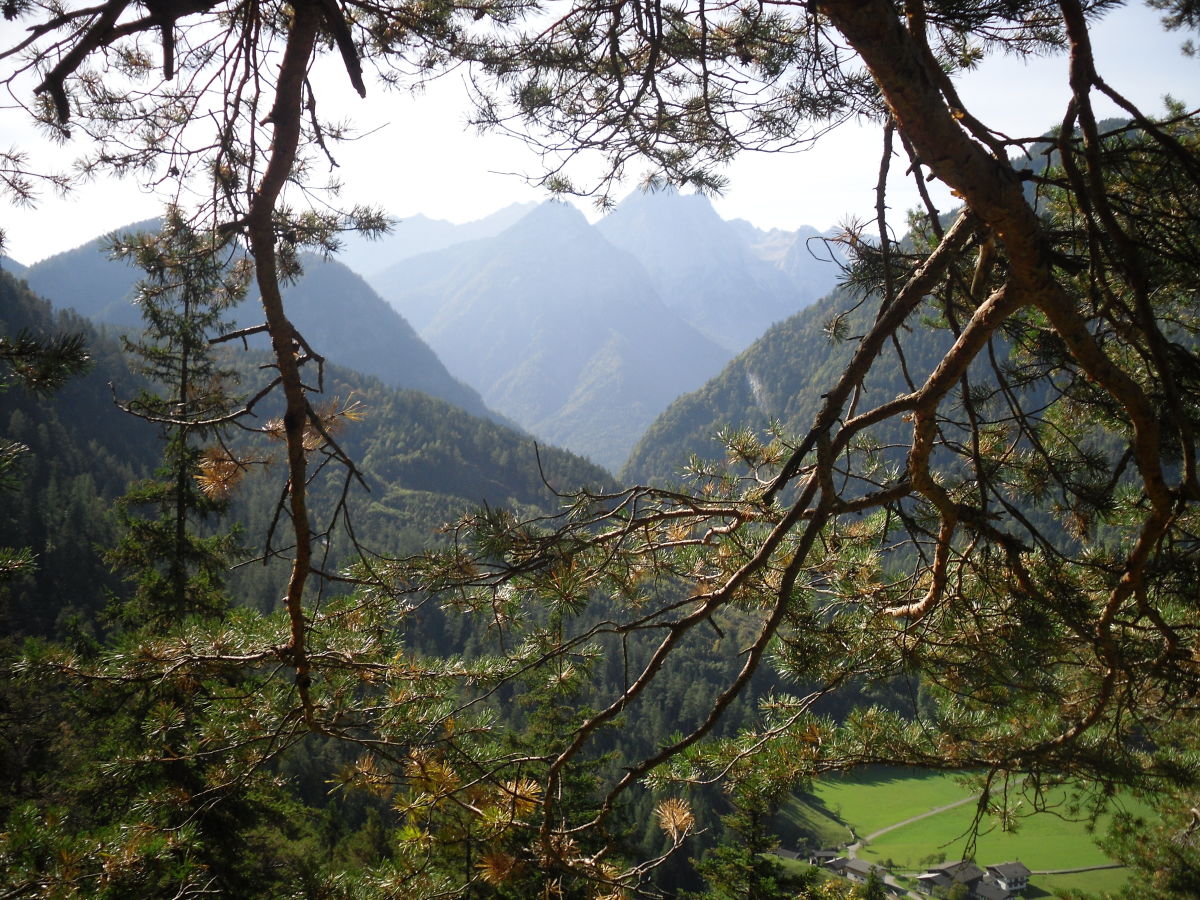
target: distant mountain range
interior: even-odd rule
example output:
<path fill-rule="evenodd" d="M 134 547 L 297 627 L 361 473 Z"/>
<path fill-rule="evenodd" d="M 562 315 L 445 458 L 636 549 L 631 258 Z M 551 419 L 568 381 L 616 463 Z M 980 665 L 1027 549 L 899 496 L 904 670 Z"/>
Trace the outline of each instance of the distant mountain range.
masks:
<path fill-rule="evenodd" d="M 806 271 L 790 262 L 800 255 L 816 263 L 803 242 L 816 231 L 763 233 L 745 223 L 732 223 L 721 219 L 705 196 L 670 192 L 633 193 L 595 227 L 610 243 L 634 256 L 642 265 L 666 307 L 732 354 L 747 346 L 775 322 L 781 321 L 833 288 L 837 274 L 836 266 L 812 266 Z"/>
<path fill-rule="evenodd" d="M 336 257 L 339 261 L 370 281 L 378 274 L 401 260 L 425 253 L 434 252 L 459 243 L 492 237 L 514 224 L 538 204 L 530 202 L 510 205 L 481 219 L 461 224 L 427 217 L 419 214 L 396 221 L 388 234 L 372 240 L 354 232 L 346 235 Z"/>
<path fill-rule="evenodd" d="M 288 315 L 296 326 L 329 361 L 378 378 L 388 386 L 421 391 L 473 413 L 506 423 L 486 406 L 476 391 L 452 376 L 430 348 L 392 307 L 382 301 L 363 279 L 338 262 L 309 255 L 304 261 L 304 275 L 286 290 Z M 106 258 L 103 238 L 98 238 L 81 247 L 52 256 L 27 268 L 22 276 L 33 291 L 61 308 L 70 308 L 96 322 L 128 328 L 141 326 L 141 313 L 131 301 L 140 272 L 129 265 Z M 261 322 L 261 308 L 252 296 L 233 315 L 239 328 Z M 122 231 L 155 230 L 156 221 L 133 224 Z"/>
<path fill-rule="evenodd" d="M 425 392 L 477 415 L 516 424 L 542 440 L 576 452 L 616 472 L 647 427 L 679 395 L 697 389 L 758 335 L 831 289 L 839 271 L 823 238 L 814 229 L 763 232 L 746 222 L 722 220 L 705 197 L 671 192 L 632 195 L 594 226 L 575 208 L 557 201 L 510 206 L 476 222 L 459 225 L 414 215 L 377 241 L 349 236 L 338 261 L 307 257 L 304 276 L 287 290 L 288 316 L 328 360 L 380 378 L 386 385 Z M 141 314 L 131 302 L 138 271 L 105 258 L 101 238 L 23 269 L 6 259 L 2 266 L 25 278 L 33 291 L 98 322 L 138 328 Z M 239 327 L 258 323 L 261 313 L 252 298 L 237 313 Z M 155 228 L 151 221 L 124 230 Z"/>
<path fill-rule="evenodd" d="M 455 374 L 477 388 L 489 406 L 540 436 L 617 471 L 645 427 L 678 395 L 703 383 L 753 339 L 833 287 L 839 270 L 815 230 L 762 232 L 747 223 L 722 221 L 705 197 L 661 192 L 633 194 L 594 227 L 572 206 L 549 200 L 493 236 L 463 240 L 436 252 L 411 255 L 369 277 L 371 284 L 406 317 Z"/>

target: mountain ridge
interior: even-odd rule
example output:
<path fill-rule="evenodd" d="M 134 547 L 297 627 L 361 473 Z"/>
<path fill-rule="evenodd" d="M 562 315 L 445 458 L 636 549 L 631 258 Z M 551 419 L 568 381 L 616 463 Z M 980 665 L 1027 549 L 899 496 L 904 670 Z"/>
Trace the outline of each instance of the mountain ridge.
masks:
<path fill-rule="evenodd" d="M 717 372 L 728 354 L 669 311 L 657 297 L 642 267 L 633 257 L 609 244 L 575 207 L 560 203 L 543 204 L 491 240 L 464 243 L 428 256 L 400 262 L 389 271 L 396 287 L 388 297 L 453 371 L 480 390 L 488 405 L 544 438 L 615 470 L 620 465 L 639 432 L 675 395 Z"/>
<path fill-rule="evenodd" d="M 678 395 L 697 388 L 762 331 L 803 304 L 805 292 L 791 284 L 785 271 L 754 248 L 756 228 L 724 222 L 702 195 L 631 194 L 606 218 L 592 226 L 576 207 L 557 201 L 544 202 L 498 234 L 401 260 L 369 279 L 381 295 L 394 305 L 455 373 L 479 390 L 486 403 L 535 433 L 617 471 L 646 425 Z M 770 232 L 781 248 L 775 255 L 784 261 L 792 244 L 818 236 L 815 228 L 793 233 Z M 806 290 L 819 291 L 836 277 L 836 266 L 831 265 Z"/>
<path fill-rule="evenodd" d="M 60 615 L 71 615 L 71 597 L 95 595 L 99 604 L 107 588 L 116 589 L 120 582 L 92 547 L 112 546 L 117 527 L 113 504 L 131 482 L 147 477 L 162 455 L 160 426 L 127 414 L 112 401 L 114 390 L 124 399 L 148 386 L 115 336 L 74 313 L 59 311 L 7 272 L 0 272 L 0 335 L 26 330 L 39 336 L 79 332 L 86 340 L 93 368 L 49 397 L 14 389 L 0 393 L 0 436 L 29 446 L 15 493 L 8 493 L 0 507 L 0 546 L 31 546 L 40 558 L 39 572 L 0 591 L 0 619 L 24 624 L 31 632 L 49 633 Z M 370 493 L 355 493 L 351 502 L 357 525 L 387 552 L 414 552 L 433 538 L 436 528 L 473 507 L 485 504 L 546 513 L 556 509 L 561 499 L 549 485 L 567 492 L 582 485 L 611 490 L 611 476 L 575 455 L 555 447 L 536 448 L 530 436 L 419 391 L 389 387 L 377 379 L 331 364 L 325 374 L 325 396 L 356 396 L 364 415 L 339 434 L 339 444 L 353 456 Z M 271 477 L 251 476 L 235 495 L 236 513 L 250 534 L 265 534 L 278 502 L 280 473 L 277 463 Z M 274 603 L 278 594 L 259 594 L 261 566 L 242 567 L 233 582 L 247 603 Z M 229 353 L 249 392 L 262 380 L 266 353 Z M 309 487 L 319 502 L 334 509 L 344 485 L 339 473 L 331 487 L 316 480 Z M 74 540 L 51 531 L 74 527 Z"/>
<path fill-rule="evenodd" d="M 303 275 L 284 289 L 289 318 L 323 356 L 331 361 L 381 379 L 387 385 L 424 391 L 469 411 L 511 425 L 488 408 L 477 392 L 453 376 L 407 322 L 358 275 L 338 261 L 307 253 L 302 256 Z M 108 237 L 103 235 L 72 250 L 57 254 L 29 267 L 22 276 L 33 291 L 61 308 L 70 308 L 96 322 L 127 328 L 141 328 L 141 314 L 133 302 L 134 288 L 142 273 L 130 265 L 109 259 L 104 250 Z M 238 329 L 258 324 L 262 316 L 253 287 L 246 300 L 232 312 L 231 319 Z M 156 219 L 119 229 L 123 232 L 156 229 Z M 266 347 L 264 338 L 251 342 Z"/>

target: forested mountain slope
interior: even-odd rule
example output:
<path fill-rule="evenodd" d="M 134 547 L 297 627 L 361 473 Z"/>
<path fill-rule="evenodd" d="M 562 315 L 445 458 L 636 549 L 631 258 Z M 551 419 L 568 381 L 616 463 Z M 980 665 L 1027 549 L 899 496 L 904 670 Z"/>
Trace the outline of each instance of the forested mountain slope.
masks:
<path fill-rule="evenodd" d="M 111 627 L 106 608 L 130 589 L 103 557 L 121 535 L 114 507 L 132 482 L 151 476 L 163 449 L 158 427 L 120 411 L 113 398 L 127 399 L 147 384 L 133 372 L 116 339 L 71 312 L 58 313 L 16 279 L 0 273 L 0 335 L 25 329 L 44 336 L 67 331 L 84 334 L 94 366 L 54 396 L 34 396 L 15 389 L 0 394 L 0 436 L 20 439 L 30 447 L 19 488 L 0 503 L 0 546 L 29 546 L 37 553 L 38 571 L 32 576 L 0 583 L 0 629 L 7 635 L 82 641 Z M 484 505 L 509 508 L 524 516 L 557 511 L 563 501 L 556 491 L 614 489 L 608 474 L 574 455 L 551 447 L 538 448 L 524 435 L 415 391 L 401 391 L 333 365 L 326 372 L 326 399 L 359 406 L 362 417 L 338 433 L 338 441 L 362 473 L 367 490 L 352 485 L 348 514 L 358 541 L 371 557 L 408 554 L 446 539 L 439 527 L 470 509 Z M 670 671 L 663 689 L 637 716 L 638 727 L 612 733 L 603 746 L 624 758 L 650 753 L 670 730 L 695 725 L 730 666 L 723 656 L 703 654 L 714 642 L 708 635 L 697 646 L 697 663 Z M 264 552 L 275 514 L 283 472 L 277 449 L 253 432 L 234 441 L 275 460 L 253 469 L 237 488 L 224 527 L 239 526 L 247 561 Z M 490 619 L 457 614 L 429 604 L 411 618 L 407 643 L 416 652 L 471 655 L 490 650 Z M 277 609 L 286 567 L 278 562 L 265 566 L 252 562 L 227 573 L 226 582 L 234 602 L 269 614 Z M 334 518 L 345 479 L 339 469 L 316 467 L 309 494 L 313 520 L 318 532 Z M 315 795 L 297 798 L 309 816 L 314 808 L 336 809 L 343 819 L 328 840 L 346 839 L 351 830 L 363 827 L 363 810 L 348 815 L 341 800 L 330 800 L 319 778 Z M 323 763 L 316 747 L 302 748 L 285 764 L 297 768 L 288 789 L 305 794 Z M 654 646 L 634 639 L 610 651 L 603 669 L 615 684 L 623 677 L 622 659 L 643 658 Z M 322 570 L 334 571 L 357 557 L 342 534 L 329 543 L 318 538 Z M 529 727 L 530 707 L 506 695 L 505 721 L 515 730 Z M 752 714 L 753 695 L 737 701 L 720 733 L 727 733 Z M 730 644 L 745 639 L 745 623 L 737 615 L 724 622 Z M 253 351 L 240 367 L 248 391 L 262 359 Z M 632 838 L 657 853 L 663 839 L 655 826 Z M 653 822 L 651 795 L 639 799 L 636 822 Z M 716 807 L 697 811 L 698 820 L 715 829 Z M 673 878 L 684 879 L 688 861 L 681 856 L 672 863 Z M 772 680 L 764 676 L 754 695 L 765 693 Z M 347 589 L 333 584 L 325 594 Z"/>
<path fill-rule="evenodd" d="M 854 336 L 863 334 L 873 320 L 880 302 L 875 297 L 859 303 L 850 290 L 840 289 L 769 330 L 700 389 L 677 399 L 655 421 L 637 444 L 621 474 L 623 480 L 638 482 L 676 481 L 692 454 L 706 460 L 720 460 L 726 456 L 725 444 L 717 437 L 722 430 L 746 428 L 761 433 L 777 422 L 785 434 L 804 433 L 812 423 L 825 393 L 843 370 L 857 347 Z M 910 333 L 903 363 L 892 346 L 883 351 L 888 364 L 874 367 L 863 385 L 863 405 L 907 392 L 906 369 L 919 382 L 952 342 L 947 331 L 920 327 Z M 838 332 L 848 339 L 831 339 L 831 324 L 836 318 Z"/>
<path fill-rule="evenodd" d="M 331 362 L 377 378 L 391 387 L 419 391 L 441 399 L 474 415 L 501 420 L 485 405 L 478 392 L 449 371 L 435 352 L 416 333 L 411 326 L 360 277 L 339 262 L 308 256 L 304 261 L 304 276 L 287 291 L 289 315 L 297 326 Z M 241 313 L 242 321 L 262 316 L 253 298 L 248 308 L 255 311 Z"/>
<path fill-rule="evenodd" d="M 145 383 L 130 368 L 117 341 L 71 313 L 53 314 L 50 305 L 9 275 L 0 272 L 0 334 L 77 332 L 85 335 L 94 368 L 49 398 L 13 389 L 0 394 L 0 434 L 28 445 L 19 491 L 5 496 L 0 513 L 0 546 L 31 546 L 40 557 L 37 576 L 4 585 L 2 619 L 11 631 L 47 634 L 59 629 L 68 615 L 93 618 L 119 584 L 99 555 L 115 541 L 114 502 L 133 480 L 149 475 L 162 451 L 157 427 L 120 411 L 113 398 L 131 398 Z M 346 429 L 340 440 L 361 471 L 369 491 L 353 488 L 350 510 L 363 544 L 382 553 L 412 552 L 436 539 L 435 529 L 467 509 L 481 504 L 552 511 L 559 501 L 550 487 L 607 486 L 608 475 L 580 458 L 548 446 L 536 453 L 531 438 L 422 393 L 391 388 L 373 378 L 331 365 L 326 374 L 327 397 L 361 404 L 362 419 Z M 266 533 L 278 499 L 279 467 L 275 463 L 249 476 L 235 495 L 234 518 L 244 526 L 251 553 Z M 230 583 L 246 603 L 273 603 L 266 580 L 251 569 L 239 570 Z M 329 515 L 342 488 L 341 480 L 315 480 L 316 516 Z M 243 389 L 248 392 L 258 374 L 255 353 L 243 368 Z"/>
<path fill-rule="evenodd" d="M 495 417 L 473 389 L 456 379 L 402 317 L 386 303 L 360 277 L 336 260 L 324 260 L 312 254 L 303 257 L 304 275 L 286 289 L 289 317 L 316 350 L 332 362 L 378 378 L 390 386 L 427 392 L 474 414 Z M 140 327 L 140 312 L 131 301 L 140 272 L 121 261 L 110 260 L 104 250 L 105 238 L 98 238 L 80 247 L 48 258 L 30 267 L 24 276 L 32 290 L 61 307 L 69 307 L 95 321 L 126 327 Z M 263 318 L 257 299 L 251 296 L 232 315 L 238 327 L 254 326 Z M 157 229 L 156 220 L 129 226 L 124 232 Z"/>
<path fill-rule="evenodd" d="M 146 476 L 160 453 L 155 427 L 130 417 L 117 408 L 108 384 L 118 384 L 131 394 L 144 384 L 131 370 L 115 339 L 98 333 L 89 322 L 71 313 L 53 313 L 51 306 L 6 272 L 0 272 L 0 334 L 11 337 L 23 331 L 40 337 L 68 332 L 85 334 L 93 367 L 87 375 L 73 379 L 51 397 L 42 397 L 14 387 L 0 393 L 0 436 L 29 447 L 18 464 L 19 489 L 0 496 L 0 546 L 30 547 L 38 554 L 36 575 L 0 584 L 0 632 L 47 634 L 64 627 L 72 617 L 91 618 L 119 583 L 101 559 L 96 547 L 112 545 L 116 525 L 111 505 L 133 479 Z"/>
<path fill-rule="evenodd" d="M 126 327 L 137 327 L 140 323 L 140 311 L 132 304 L 134 286 L 139 278 L 139 273 L 129 265 L 109 259 L 106 248 L 107 236 L 99 236 L 81 246 L 49 256 L 28 267 L 22 276 L 36 295 L 50 299 L 59 308 L 68 308 L 97 322 Z M 161 225 L 158 219 L 133 223 L 119 231 L 126 233 L 157 230 Z"/>

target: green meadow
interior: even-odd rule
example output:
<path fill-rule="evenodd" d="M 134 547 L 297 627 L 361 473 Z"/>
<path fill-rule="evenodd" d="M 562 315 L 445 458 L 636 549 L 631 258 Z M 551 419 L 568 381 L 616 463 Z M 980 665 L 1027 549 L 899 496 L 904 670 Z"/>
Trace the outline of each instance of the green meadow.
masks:
<path fill-rule="evenodd" d="M 792 799 L 781 812 L 786 824 L 819 835 L 821 845 L 831 848 L 862 839 L 905 820 L 925 816 L 876 836 L 858 850 L 860 858 L 888 863 L 896 874 L 919 871 L 932 862 L 960 859 L 966 852 L 982 865 L 1019 859 L 1034 871 L 1104 866 L 1113 863 L 1094 841 L 1108 830 L 1107 814 L 1092 824 L 1082 814 L 1070 812 L 1068 792 L 1063 788 L 1047 797 L 1050 810 L 1031 815 L 1027 805 L 1018 804 L 1009 830 L 1002 829 L 996 819 L 985 817 L 973 836 L 976 807 L 973 789 L 951 774 L 871 768 L 853 776 L 826 779 L 815 784 L 810 794 Z M 1048 897 L 1069 889 L 1099 894 L 1121 888 L 1128 876 L 1124 869 L 1103 869 L 1085 872 L 1033 877 L 1028 897 Z"/>
<path fill-rule="evenodd" d="M 816 785 L 815 792 L 824 806 L 842 821 L 853 826 L 856 836 L 860 838 L 898 822 L 962 800 L 972 795 L 972 790 L 964 785 L 958 776 L 942 773 L 917 773 L 879 768 L 873 768 L 853 778 L 825 779 Z"/>

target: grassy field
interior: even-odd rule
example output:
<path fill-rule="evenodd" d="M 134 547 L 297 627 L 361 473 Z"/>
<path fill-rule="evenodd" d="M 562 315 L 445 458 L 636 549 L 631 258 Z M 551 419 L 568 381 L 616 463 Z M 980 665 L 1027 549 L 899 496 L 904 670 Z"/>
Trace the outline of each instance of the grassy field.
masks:
<path fill-rule="evenodd" d="M 811 797 L 805 800 L 794 797 L 785 803 L 779 814 L 778 830 L 787 844 L 792 834 L 813 836 L 820 847 L 833 848 L 846 844 L 853 840 L 849 827 L 817 799 Z"/>
<path fill-rule="evenodd" d="M 1026 900 L 1035 900 L 1039 897 L 1052 897 L 1059 896 L 1067 890 L 1080 891 L 1099 896 L 1107 892 L 1114 892 L 1123 887 L 1128 877 L 1126 869 L 1109 869 L 1089 872 L 1036 876 L 1032 881 L 1034 888 L 1026 892 Z"/>
<path fill-rule="evenodd" d="M 830 848 L 848 843 L 883 827 L 966 797 L 970 793 L 951 776 L 935 773 L 899 773 L 881 768 L 873 768 L 852 778 L 833 778 L 819 782 L 811 795 L 803 799 L 793 798 L 781 809 L 781 816 L 787 824 L 807 834 L 816 835 L 821 846 Z"/>
<path fill-rule="evenodd" d="M 974 858 L 987 862 L 1019 859 L 1032 869 L 1061 869 L 1107 864 L 1111 861 L 1095 843 L 1086 823 L 1068 820 L 1052 814 L 1043 813 L 1018 820 L 1015 831 L 1003 831 L 991 820 L 985 819 L 976 840 Z M 861 849 L 860 853 L 864 858 L 879 859 L 890 857 L 900 869 L 918 869 L 927 862 L 930 855 L 944 853 L 947 860 L 960 859 L 968 848 L 976 805 L 971 803 L 910 824 L 880 836 Z"/>
<path fill-rule="evenodd" d="M 956 776 L 940 773 L 912 773 L 874 767 L 854 778 L 838 778 L 823 780 L 815 785 L 815 793 L 825 807 L 838 819 L 853 826 L 857 836 L 861 838 L 887 826 L 972 796 L 972 791 L 961 783 Z"/>
<path fill-rule="evenodd" d="M 795 827 L 806 827 L 822 836 L 822 846 L 834 847 L 850 841 L 850 829 L 860 839 L 889 826 L 972 797 L 973 791 L 950 775 L 874 769 L 851 778 L 830 779 L 816 784 L 812 796 L 794 799 L 783 811 L 783 817 Z M 1002 831 L 993 820 L 986 820 L 976 839 L 973 856 L 981 865 L 1019 859 L 1033 870 L 1064 869 L 1108 864 L 1112 862 L 1096 844 L 1088 823 L 1066 816 L 1065 792 L 1050 800 L 1061 802 L 1062 815 L 1041 813 L 1019 819 L 1015 831 Z M 896 872 L 917 871 L 934 861 L 960 859 L 968 846 L 976 804 L 968 802 L 884 833 L 861 848 L 858 856 L 875 861 L 890 861 Z M 1067 889 L 1097 893 L 1119 889 L 1128 875 L 1121 868 L 1033 878 L 1029 897 L 1048 897 Z M 1096 834 L 1103 834 L 1108 826 L 1106 817 L 1096 823 Z"/>

